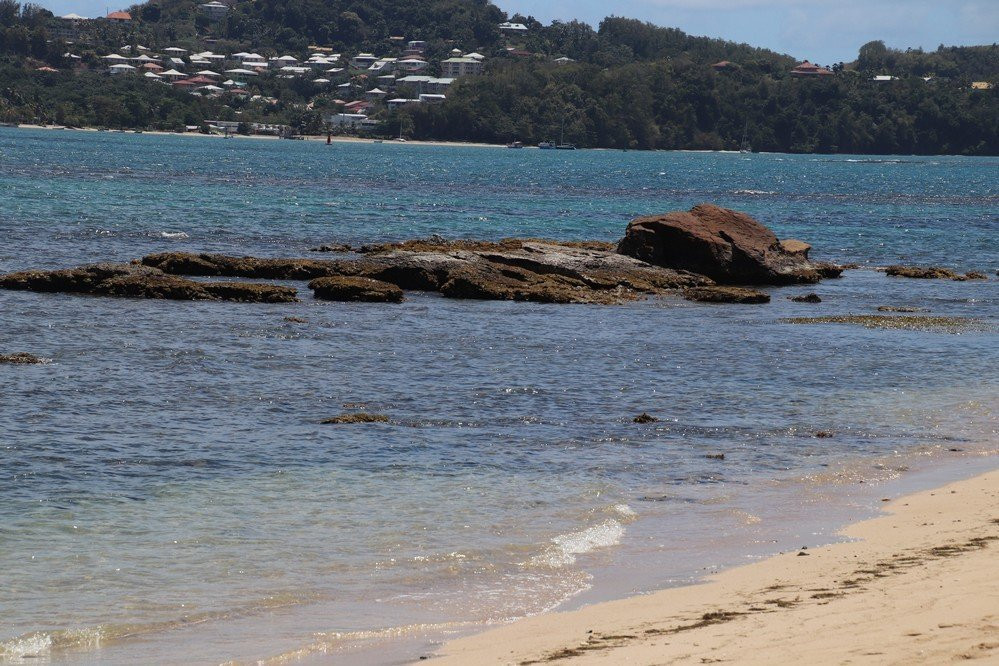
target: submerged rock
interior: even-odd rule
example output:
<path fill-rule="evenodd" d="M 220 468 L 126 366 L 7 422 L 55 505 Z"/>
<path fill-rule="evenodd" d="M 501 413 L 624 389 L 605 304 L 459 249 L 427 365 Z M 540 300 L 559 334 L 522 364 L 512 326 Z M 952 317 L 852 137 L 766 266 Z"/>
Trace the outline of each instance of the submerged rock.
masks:
<path fill-rule="evenodd" d="M 49 362 L 49 359 L 42 358 L 25 352 L 16 352 L 9 354 L 0 354 L 0 364 L 15 364 L 19 365 L 30 364 L 44 364 Z"/>
<path fill-rule="evenodd" d="M 823 300 L 817 294 L 813 293 L 791 297 L 788 299 L 794 302 L 805 303 L 819 303 Z"/>
<path fill-rule="evenodd" d="M 769 294 L 757 290 L 739 287 L 717 286 L 701 287 L 685 289 L 682 295 L 686 300 L 713 303 L 729 303 L 758 304 L 771 302 Z"/>
<path fill-rule="evenodd" d="M 780 323 L 803 324 L 855 324 L 874 329 L 885 329 L 953 333 L 994 331 L 995 327 L 977 319 L 957 317 L 872 315 L 837 315 L 818 317 L 801 317 L 781 319 Z"/>
<path fill-rule="evenodd" d="M 978 271 L 969 271 L 963 276 L 965 280 L 989 280 L 988 276 L 984 272 Z"/>
<path fill-rule="evenodd" d="M 390 421 L 387 415 L 362 412 L 360 413 L 346 414 L 342 414 L 338 416 L 321 421 L 321 424 L 352 424 L 375 423 L 384 423 Z"/>
<path fill-rule="evenodd" d="M 912 306 L 880 306 L 876 309 L 881 312 L 911 313 L 923 312 L 927 312 L 929 309 Z"/>
<path fill-rule="evenodd" d="M 66 269 L 49 271 L 29 270 L 0 276 L 0 289 L 87 294 L 106 296 L 182 300 L 211 300 L 276 303 L 297 301 L 295 288 L 275 285 L 233 282 L 199 282 L 167 274 L 155 268 L 130 264 L 101 263 Z"/>
<path fill-rule="evenodd" d="M 348 253 L 353 251 L 352 245 L 346 244 L 341 244 L 336 243 L 332 244 L 325 244 L 315 247 L 309 249 L 313 252 L 332 253 Z"/>
<path fill-rule="evenodd" d="M 314 291 L 315 298 L 322 300 L 337 301 L 376 302 L 388 302 L 399 303 L 404 300 L 403 291 L 396 285 L 386 282 L 364 277 L 341 277 L 318 278 L 310 282 L 308 286 Z"/>
<path fill-rule="evenodd" d="M 658 418 L 647 413 L 643 412 L 643 413 L 633 418 L 633 423 L 644 424 L 657 422 L 660 420 Z"/>
<path fill-rule="evenodd" d="M 703 274 L 723 284 L 785 284 L 815 282 L 823 277 L 838 276 L 838 272 L 829 270 L 836 275 L 825 275 L 806 259 L 810 246 L 800 241 L 787 241 L 785 246 L 772 231 L 747 214 L 708 204 L 694 206 L 689 212 L 677 212 L 637 218 L 628 225 L 625 236 L 618 245 L 617 252 L 660 266 Z"/>

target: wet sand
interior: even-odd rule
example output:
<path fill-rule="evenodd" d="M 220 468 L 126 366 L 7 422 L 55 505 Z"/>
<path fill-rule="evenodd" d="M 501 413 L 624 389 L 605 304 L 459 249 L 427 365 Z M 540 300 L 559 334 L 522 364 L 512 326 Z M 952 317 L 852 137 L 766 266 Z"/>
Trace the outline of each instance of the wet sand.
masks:
<path fill-rule="evenodd" d="M 887 515 L 851 525 L 842 532 L 853 541 L 786 553 L 713 576 L 703 584 L 660 591 L 653 594 L 593 605 L 576 611 L 541 615 L 445 644 L 431 664 L 523 664 L 564 663 L 692 664 L 713 663 L 905 664 L 979 660 L 988 664 L 999 661 L 999 512 L 999 470 L 978 477 L 885 503 Z"/>

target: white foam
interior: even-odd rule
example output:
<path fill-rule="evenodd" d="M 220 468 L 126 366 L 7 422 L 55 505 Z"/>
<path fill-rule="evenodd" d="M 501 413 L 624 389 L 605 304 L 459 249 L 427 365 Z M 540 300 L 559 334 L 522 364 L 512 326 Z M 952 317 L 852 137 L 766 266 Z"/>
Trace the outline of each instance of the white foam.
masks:
<path fill-rule="evenodd" d="M 626 530 L 621 523 L 613 519 L 609 519 L 603 522 L 580 531 L 556 536 L 551 541 L 551 545 L 547 546 L 544 551 L 531 559 L 529 565 L 559 568 L 575 563 L 578 555 L 588 553 L 600 548 L 610 547 L 619 543 Z"/>
<path fill-rule="evenodd" d="M 183 239 L 190 238 L 188 234 L 184 232 L 175 232 L 161 231 L 159 233 L 160 237 L 168 239 Z"/>
<path fill-rule="evenodd" d="M 747 189 L 737 189 L 732 193 L 740 195 L 772 195 L 777 193 L 773 191 Z"/>

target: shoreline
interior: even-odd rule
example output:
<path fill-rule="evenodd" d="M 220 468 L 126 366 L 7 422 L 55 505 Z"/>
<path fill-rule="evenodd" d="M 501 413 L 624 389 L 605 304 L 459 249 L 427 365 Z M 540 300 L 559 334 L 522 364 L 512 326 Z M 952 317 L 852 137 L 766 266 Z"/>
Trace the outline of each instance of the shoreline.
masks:
<path fill-rule="evenodd" d="M 999 583 L 991 574 L 999 564 L 999 472 L 993 463 L 991 471 L 885 502 L 883 515 L 851 524 L 837 532 L 845 541 L 787 552 L 711 575 L 701 582 L 564 611 L 542 614 L 448 641 L 421 663 L 441 664 L 640 663 L 708 663 L 714 661 L 768 664 L 794 659 L 812 663 L 938 663 L 948 659 L 999 658 L 999 616 L 987 600 L 999 598 Z"/>

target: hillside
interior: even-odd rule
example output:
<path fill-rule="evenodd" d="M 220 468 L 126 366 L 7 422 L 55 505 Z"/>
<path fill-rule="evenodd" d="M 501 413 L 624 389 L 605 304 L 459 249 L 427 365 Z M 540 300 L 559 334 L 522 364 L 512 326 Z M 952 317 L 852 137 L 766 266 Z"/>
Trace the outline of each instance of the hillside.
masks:
<path fill-rule="evenodd" d="M 406 134 L 415 138 L 534 143 L 561 137 L 584 147 L 734 149 L 746 138 L 756 150 L 810 152 L 999 154 L 999 100 L 993 88 L 999 72 L 999 46 L 943 47 L 931 52 L 892 50 L 879 41 L 864 45 L 855 61 L 792 73 L 799 61 L 788 55 L 619 17 L 609 17 L 595 27 L 576 21 L 542 24 L 530 17 L 509 16 L 486 0 L 233 0 L 212 16 L 195 0 L 156 0 L 128 8 L 131 20 L 65 22 L 34 6 L 0 0 L 0 120 L 167 129 L 198 125 L 209 119 L 289 124 L 299 132 L 323 133 L 330 118 L 347 105 L 369 119 L 363 130 L 386 135 Z M 156 53 L 167 47 L 229 55 L 248 50 L 270 59 L 282 54 L 294 64 L 258 62 L 255 76 L 226 89 L 203 82 L 196 88 L 149 74 L 187 64 L 192 74 L 215 66 L 220 81 L 243 68 L 228 55 L 223 63 L 172 61 Z M 142 52 L 163 66 L 132 77 L 109 77 L 106 57 L 127 47 L 129 59 Z M 478 56 L 473 72 L 446 73 L 444 60 L 458 53 Z M 367 51 L 386 66 L 374 74 L 349 59 Z M 341 55 L 320 68 L 304 61 L 316 53 Z M 432 90 L 405 73 L 444 78 Z M 417 59 L 418 70 L 394 71 L 396 60 Z M 415 103 L 429 91 L 437 103 Z M 424 42 L 416 52 L 406 48 L 411 40 Z M 357 131 L 341 125 L 335 131 Z"/>

